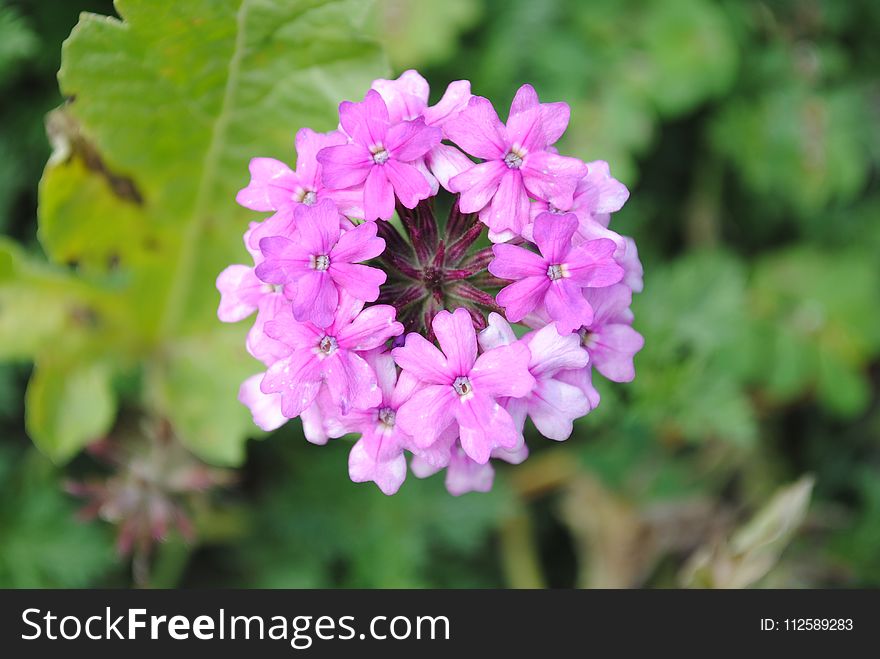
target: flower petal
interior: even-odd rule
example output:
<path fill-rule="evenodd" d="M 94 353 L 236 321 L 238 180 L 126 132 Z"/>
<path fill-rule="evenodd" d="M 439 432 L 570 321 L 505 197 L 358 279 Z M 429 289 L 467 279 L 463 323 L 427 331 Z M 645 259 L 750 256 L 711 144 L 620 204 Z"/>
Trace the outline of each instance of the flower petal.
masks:
<path fill-rule="evenodd" d="M 379 269 L 360 264 L 344 263 L 332 263 L 327 271 L 334 282 L 355 298 L 368 302 L 374 302 L 378 297 L 380 292 L 379 288 L 387 279 L 386 273 Z"/>
<path fill-rule="evenodd" d="M 459 208 L 462 213 L 471 213 L 480 211 L 487 206 L 497 191 L 503 177 L 509 170 L 500 160 L 491 160 L 474 166 L 450 179 L 448 183 L 449 190 L 455 193 L 461 193 L 459 200 Z"/>
<path fill-rule="evenodd" d="M 294 418 L 311 405 L 315 399 L 322 384 L 321 369 L 313 354 L 302 351 L 294 351 L 287 357 L 271 365 L 261 380 L 260 390 L 265 394 L 281 393 L 281 410 L 285 417 Z"/>
<path fill-rule="evenodd" d="M 582 287 L 601 287 L 613 285 L 620 281 L 624 275 L 624 269 L 614 261 L 613 255 L 617 248 L 613 241 L 605 239 L 598 239 L 586 242 L 573 249 L 568 255 L 567 260 L 568 273 L 571 280 Z"/>
<path fill-rule="evenodd" d="M 495 232 L 499 233 L 508 229 L 519 235 L 529 221 L 529 198 L 519 170 L 509 169 L 502 176 L 497 190 L 488 206 L 480 212 L 480 219 Z"/>
<path fill-rule="evenodd" d="M 494 477 L 494 469 L 490 463 L 480 464 L 469 458 L 461 448 L 455 447 L 446 473 L 445 484 L 447 491 L 454 496 L 459 496 L 469 492 L 489 492 L 492 488 Z"/>
<path fill-rule="evenodd" d="M 289 419 L 281 413 L 281 396 L 277 394 L 264 394 L 260 388 L 260 383 L 263 378 L 263 374 L 256 374 L 246 379 L 239 388 L 238 400 L 250 409 L 255 424 L 264 431 L 272 431 L 284 425 Z"/>
<path fill-rule="evenodd" d="M 362 409 L 378 406 L 381 402 L 381 394 L 374 371 L 365 360 L 354 352 L 347 350 L 339 350 L 321 362 L 323 375 L 333 401 L 340 409 L 341 414 L 345 415 L 352 409 Z"/>
<path fill-rule="evenodd" d="M 221 299 L 218 309 L 218 318 L 223 322 L 237 322 L 249 316 L 257 309 L 260 299 L 267 294 L 264 283 L 255 275 L 254 268 L 243 265 L 231 265 L 221 272 L 216 281 L 216 286 L 221 295 Z"/>
<path fill-rule="evenodd" d="M 296 281 L 296 293 L 292 305 L 293 314 L 298 322 L 311 322 L 319 327 L 326 328 L 332 323 L 338 302 L 338 288 L 327 271 L 310 270 Z"/>
<path fill-rule="evenodd" d="M 386 442 L 386 437 L 377 433 L 365 434 L 353 446 L 349 455 L 349 476 L 353 482 L 374 482 L 385 495 L 392 495 L 397 492 L 406 478 L 407 466 L 402 448 L 398 450 L 392 458 L 380 459 L 377 454 L 378 450 L 370 444 Z"/>
<path fill-rule="evenodd" d="M 557 371 L 585 367 L 589 361 L 588 352 L 581 346 L 580 337 L 576 334 L 560 335 L 552 323 L 536 331 L 530 332 L 524 339 L 531 353 L 531 359 L 529 363 L 529 370 L 536 378 L 554 375 Z"/>
<path fill-rule="evenodd" d="M 374 80 L 371 87 L 380 94 L 386 106 L 390 123 L 413 119 L 421 115 L 426 110 L 429 96 L 429 83 L 416 71 L 411 69 L 402 73 L 396 80 L 380 79 Z"/>
<path fill-rule="evenodd" d="M 249 164 L 251 179 L 248 185 L 237 193 L 236 202 L 243 207 L 257 211 L 268 211 L 277 210 L 293 202 L 294 191 L 300 186 L 300 178 L 284 163 L 272 158 L 252 158 Z"/>
<path fill-rule="evenodd" d="M 586 395 L 578 388 L 570 384 L 553 379 L 541 379 L 529 399 L 528 406 L 529 415 L 540 433 L 549 439 L 563 441 L 569 437 L 573 429 L 573 420 L 586 415 L 592 408 Z"/>
<path fill-rule="evenodd" d="M 485 351 L 498 347 L 508 345 L 515 342 L 517 338 L 510 324 L 499 314 L 495 312 L 490 312 L 488 316 L 488 322 L 487 327 L 480 332 L 478 338 L 480 347 Z"/>
<path fill-rule="evenodd" d="M 360 185 L 364 182 L 374 164 L 371 153 L 366 146 L 358 143 L 352 143 L 336 146 L 326 147 L 319 152 L 316 158 L 322 167 L 321 178 L 323 185 L 332 189 L 342 189 Z"/>
<path fill-rule="evenodd" d="M 375 305 L 365 309 L 358 314 L 351 323 L 340 329 L 335 335 L 339 346 L 347 350 L 358 351 L 370 350 L 380 346 L 391 337 L 400 335 L 403 331 L 403 325 L 395 321 L 396 311 L 391 305 Z"/>
<path fill-rule="evenodd" d="M 457 397 L 450 385 L 430 384 L 416 391 L 411 398 L 398 409 L 396 416 L 396 422 L 400 428 L 411 436 L 415 447 L 426 448 L 432 445 L 453 422 L 453 408 L 458 405 Z"/>
<path fill-rule="evenodd" d="M 458 308 L 452 313 L 445 310 L 438 312 L 432 322 L 432 327 L 443 352 L 446 356 L 448 365 L 455 376 L 463 376 L 468 374 L 475 362 L 477 355 L 477 343 L 475 331 L 470 315 L 465 308 Z"/>
<path fill-rule="evenodd" d="M 575 158 L 561 156 L 545 151 L 537 151 L 527 154 L 520 169 L 525 187 L 531 195 L 539 199 L 550 202 L 558 208 L 571 208 L 573 201 L 573 194 L 579 181 L 587 172 L 587 167 L 583 162 Z"/>
<path fill-rule="evenodd" d="M 503 158 L 507 152 L 508 144 L 506 137 L 506 131 L 490 101 L 484 97 L 472 96 L 469 101 L 467 106 L 456 116 L 447 121 L 444 125 L 444 132 L 449 139 L 454 142 L 467 153 L 473 156 L 489 160 Z"/>
<path fill-rule="evenodd" d="M 401 203 L 408 208 L 414 208 L 420 200 L 427 198 L 431 193 L 431 185 L 422 173 L 413 165 L 395 160 L 388 160 L 382 168 L 386 177 Z M 392 210 L 387 217 L 381 216 L 384 220 L 390 218 L 393 211 L 393 200 L 394 196 L 392 193 Z"/>
<path fill-rule="evenodd" d="M 471 459 L 480 464 L 488 462 L 492 450 L 497 447 L 511 447 L 517 444 L 518 432 L 510 415 L 497 401 L 476 392 L 469 400 L 452 404 L 453 413 L 460 427 L 460 440 L 463 450 Z"/>
<path fill-rule="evenodd" d="M 547 212 L 537 216 L 534 223 L 533 236 L 536 244 L 547 262 L 551 264 L 559 264 L 568 262 L 567 256 L 572 248 L 572 237 L 577 229 L 578 223 L 577 217 L 570 212 L 560 216 Z"/>
<path fill-rule="evenodd" d="M 489 272 L 497 277 L 505 279 L 517 279 L 530 276 L 546 276 L 548 265 L 547 261 L 540 255 L 519 246 L 508 244 L 495 244 L 492 248 L 495 257 L 488 265 Z"/>
<path fill-rule="evenodd" d="M 382 96 L 376 91 L 371 89 L 366 94 L 363 101 L 359 103 L 346 101 L 341 103 L 339 107 L 339 113 L 340 123 L 344 131 L 356 142 L 366 146 L 381 144 L 385 137 L 389 121 L 389 114 Z"/>
<path fill-rule="evenodd" d="M 394 159 L 405 162 L 412 161 L 422 157 L 441 142 L 442 134 L 439 128 L 426 126 L 424 119 L 419 118 L 411 121 L 404 121 L 391 126 L 386 135 L 384 145 L 390 155 Z"/>
<path fill-rule="evenodd" d="M 444 189 L 449 190 L 450 179 L 472 168 L 474 164 L 467 156 L 454 146 L 443 144 L 439 144 L 427 154 L 426 161 L 430 171 Z"/>
<path fill-rule="evenodd" d="M 527 277 L 507 286 L 500 291 L 496 297 L 497 303 L 505 309 L 505 315 L 510 322 L 518 322 L 539 305 L 544 298 L 551 284 L 550 279 L 545 275 Z"/>
<path fill-rule="evenodd" d="M 364 220 L 369 221 L 380 219 L 388 220 L 393 216 L 395 197 L 394 190 L 386 174 L 386 167 L 377 165 L 371 168 L 365 182 L 364 189 Z M 388 165 L 391 161 L 384 163 Z"/>
<path fill-rule="evenodd" d="M 295 240 L 299 246 L 308 251 L 309 255 L 327 255 L 340 238 L 340 217 L 335 204 L 330 199 L 324 199 L 311 206 L 303 204 L 297 206 L 294 212 L 294 219 L 296 230 Z"/>
<path fill-rule="evenodd" d="M 486 351 L 478 358 L 469 375 L 475 393 L 486 395 L 494 398 L 507 396 L 519 398 L 527 395 L 535 385 L 535 379 L 529 372 L 530 351 L 524 343 L 518 342 L 506 346 L 502 346 Z"/>
<path fill-rule="evenodd" d="M 426 109 L 423 114 L 426 124 L 433 126 L 442 126 L 449 120 L 453 118 L 466 108 L 471 97 L 471 83 L 466 80 L 458 80 L 450 83 L 439 102 L 435 105 Z"/>
<path fill-rule="evenodd" d="M 451 385 L 455 378 L 444 354 L 435 346 L 420 335 L 415 333 L 406 334 L 405 345 L 392 350 L 392 355 L 399 366 L 405 371 L 411 374 L 424 383 L 435 384 Z"/>
<path fill-rule="evenodd" d="M 377 237 L 377 225 L 372 222 L 366 222 L 343 233 L 334 247 L 330 250 L 331 263 L 351 263 L 369 260 L 378 256 L 385 250 L 385 240 Z"/>
<path fill-rule="evenodd" d="M 567 335 L 583 326 L 589 325 L 593 317 L 592 309 L 584 296 L 580 287 L 567 279 L 555 280 L 549 288 L 544 299 L 548 313 L 555 322 L 556 327 L 560 334 Z"/>

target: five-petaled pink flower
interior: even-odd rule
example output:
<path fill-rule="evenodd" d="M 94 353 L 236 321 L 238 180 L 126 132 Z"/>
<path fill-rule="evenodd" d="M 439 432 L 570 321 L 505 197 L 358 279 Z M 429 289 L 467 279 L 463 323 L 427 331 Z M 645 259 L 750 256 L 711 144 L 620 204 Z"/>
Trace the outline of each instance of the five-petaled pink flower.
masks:
<path fill-rule="evenodd" d="M 281 236 L 263 238 L 259 243 L 264 259 L 256 269 L 256 276 L 262 281 L 291 288 L 293 296 L 293 316 L 300 322 L 310 321 L 319 326 L 325 326 L 330 323 L 338 303 L 341 289 L 360 301 L 373 302 L 379 296 L 379 286 L 385 282 L 387 275 L 379 269 L 356 263 L 379 256 L 385 248 L 385 240 L 376 236 L 376 224 L 365 223 L 344 232 L 340 229 L 338 212 L 333 202 L 326 200 L 312 206 L 298 206 L 295 211 L 295 232 L 292 239 Z"/>
<path fill-rule="evenodd" d="M 397 422 L 412 436 L 417 447 L 429 447 L 451 424 L 457 424 L 461 445 L 465 453 L 477 463 L 486 463 L 495 447 L 512 448 L 517 444 L 519 434 L 510 415 L 498 402 L 498 398 L 526 396 L 536 383 L 528 370 L 529 350 L 519 343 L 486 351 L 478 357 L 477 339 L 470 314 L 462 307 L 453 312 L 441 311 L 434 317 L 432 327 L 443 352 L 419 334 L 407 334 L 405 346 L 393 349 L 392 354 L 399 367 L 420 381 L 419 389 L 398 409 Z"/>
<path fill-rule="evenodd" d="M 592 321 L 593 312 L 583 293 L 584 288 L 609 286 L 620 281 L 625 272 L 614 260 L 615 242 L 605 239 L 588 241 L 576 247 L 572 246 L 572 238 L 578 226 L 578 219 L 573 213 L 560 216 L 544 212 L 535 219 L 534 240 L 541 254 L 510 244 L 497 244 L 493 246 L 495 258 L 488 266 L 490 272 L 501 279 L 517 280 L 500 291 L 497 297 L 498 304 L 504 307 L 508 321 L 518 322 L 542 304 L 561 334 L 568 334 Z"/>
<path fill-rule="evenodd" d="M 339 109 L 341 126 L 352 141 L 347 144 L 327 147 L 318 152 L 317 159 L 323 166 L 322 177 L 324 185 L 336 189 L 350 188 L 363 185 L 363 208 L 365 220 L 390 219 L 394 213 L 395 197 L 407 208 L 414 208 L 420 200 L 427 198 L 432 192 L 429 180 L 411 163 L 423 157 L 441 142 L 441 129 L 427 126 L 423 118 L 392 123 L 386 106 L 380 94 L 371 89 L 361 103 L 343 102 Z"/>
<path fill-rule="evenodd" d="M 261 389 L 265 394 L 281 393 L 281 412 L 288 418 L 296 417 L 312 405 L 322 387 L 326 385 L 333 402 L 343 414 L 354 408 L 368 408 L 379 404 L 381 396 L 375 372 L 359 353 L 374 349 L 403 332 L 403 326 L 394 320 L 396 315 L 393 307 L 386 305 L 376 305 L 363 310 L 364 304 L 343 292 L 331 323 L 324 327 L 297 322 L 291 313 L 286 309 L 273 320 L 266 323 L 264 330 L 269 337 L 284 343 L 291 348 L 290 354 L 271 365 L 262 380 Z"/>
<path fill-rule="evenodd" d="M 534 89 L 528 84 L 518 90 L 511 106 L 507 125 L 502 124 L 489 99 L 477 96 L 470 99 L 468 107 L 444 125 L 445 134 L 468 153 L 485 161 L 450 179 L 449 190 L 462 193 L 458 204 L 463 212 L 479 212 L 480 218 L 490 229 L 490 238 L 495 242 L 507 240 L 521 233 L 530 218 L 530 196 L 562 208 L 570 205 L 577 182 L 587 174 L 587 167 L 578 159 L 559 155 L 549 148 L 564 132 L 569 121 L 570 109 L 566 103 L 540 103 Z"/>

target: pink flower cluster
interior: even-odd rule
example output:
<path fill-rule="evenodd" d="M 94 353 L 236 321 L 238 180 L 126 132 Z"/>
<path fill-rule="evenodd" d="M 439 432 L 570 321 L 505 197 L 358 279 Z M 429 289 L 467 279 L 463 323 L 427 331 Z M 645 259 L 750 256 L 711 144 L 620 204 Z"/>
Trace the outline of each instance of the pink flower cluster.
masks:
<path fill-rule="evenodd" d="M 528 417 L 541 435 L 558 442 L 571 436 L 574 421 L 595 409 L 600 397 L 592 384 L 592 370 L 617 383 L 634 379 L 633 355 L 642 348 L 643 339 L 632 327 L 631 294 L 642 289 L 642 270 L 634 242 L 608 229 L 611 213 L 620 209 L 629 195 L 625 187 L 610 176 L 608 165 L 559 155 L 554 145 L 566 129 L 570 110 L 566 103 L 541 103 L 531 85 L 519 88 L 504 125 L 489 100 L 471 94 L 469 81 L 452 82 L 437 105 L 428 106 L 429 84 L 414 70 L 394 80 L 376 80 L 362 102 L 339 105 L 339 129 L 322 135 L 304 127 L 296 136 L 297 169 L 270 158 L 254 158 L 250 165 L 251 181 L 236 197 L 239 205 L 272 215 L 250 226 L 243 239 L 255 263 L 229 266 L 218 277 L 220 320 L 235 323 L 257 312 L 246 348 L 266 369 L 242 383 L 238 399 L 250 408 L 256 425 L 268 432 L 299 416 L 307 439 L 318 445 L 354 432 L 360 435 L 349 454 L 349 474 L 354 482 L 374 481 L 386 495 L 398 491 L 409 469 L 419 478 L 446 469 L 446 486 L 453 495 L 492 488 L 492 457 L 516 464 L 528 457 L 523 431 Z M 436 223 L 432 201 L 442 188 L 453 195 L 452 213 L 445 225 Z M 474 248 L 485 224 L 492 247 Z"/>

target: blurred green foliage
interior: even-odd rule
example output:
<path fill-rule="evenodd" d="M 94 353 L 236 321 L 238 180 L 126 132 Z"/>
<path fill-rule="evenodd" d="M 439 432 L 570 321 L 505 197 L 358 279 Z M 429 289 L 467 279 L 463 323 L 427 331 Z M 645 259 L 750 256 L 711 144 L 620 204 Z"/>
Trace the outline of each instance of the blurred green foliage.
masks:
<path fill-rule="evenodd" d="M 193 511 L 201 542 L 187 548 L 175 536 L 154 555 L 153 585 L 260 586 L 880 586 L 880 115 L 880 5 L 870 0 L 679 0 L 649 4 L 634 0 L 378 0 L 377 12 L 354 0 L 151 2 L 4 1 L 0 6 L 0 90 L 10 101 L 0 107 L 0 244 L 0 500 L 0 586 L 123 585 L 131 579 L 126 561 L 115 556 L 109 525 L 74 520 L 76 502 L 61 491 L 62 479 L 94 475 L 98 467 L 80 449 L 137 414 L 167 419 L 177 440 L 208 463 L 239 467 L 239 482 Z M 232 202 L 254 154 L 291 160 L 293 133 L 303 125 L 329 130 L 338 100 L 360 97 L 371 79 L 417 66 L 431 80 L 434 98 L 451 79 L 469 78 L 475 91 L 504 109 L 520 84 L 531 81 L 544 99 L 570 102 L 573 120 L 559 148 L 586 160 L 604 159 L 633 194 L 612 227 L 636 237 L 645 266 L 645 291 L 635 299 L 636 328 L 647 338 L 632 385 L 597 383 L 604 401 L 561 447 L 535 439 L 526 464 L 501 470 L 492 494 L 449 498 L 439 478 L 408 482 L 394 499 L 346 479 L 346 440 L 315 448 L 292 423 L 258 444 L 248 413 L 234 402 L 239 381 L 259 369 L 243 352 L 243 327 L 218 324 L 213 279 L 224 265 L 245 259 L 240 235 L 253 215 Z"/>

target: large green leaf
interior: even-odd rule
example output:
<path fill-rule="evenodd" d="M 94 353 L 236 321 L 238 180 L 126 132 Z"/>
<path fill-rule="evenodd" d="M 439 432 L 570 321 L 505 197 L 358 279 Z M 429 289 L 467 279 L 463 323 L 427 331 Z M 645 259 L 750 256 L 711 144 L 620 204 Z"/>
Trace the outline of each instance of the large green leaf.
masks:
<path fill-rule="evenodd" d="M 294 134 L 302 125 L 325 131 L 336 127 L 336 107 L 340 100 L 361 97 L 373 78 L 386 73 L 384 56 L 364 30 L 370 3 L 353 0 L 205 0 L 189 2 L 120 0 L 115 4 L 120 18 L 84 14 L 65 45 L 59 77 L 63 94 L 73 100 L 48 122 L 55 153 L 47 166 L 40 190 L 39 238 L 51 259 L 74 266 L 73 281 L 115 295 L 116 331 L 103 334 L 90 353 L 77 346 L 67 348 L 52 329 L 62 325 L 57 321 L 29 348 L 48 350 L 65 364 L 76 364 L 80 377 L 94 377 L 95 364 L 110 356 L 133 368 L 140 361 L 147 376 L 144 401 L 153 413 L 172 420 L 181 439 L 206 459 L 227 464 L 241 462 L 243 441 L 254 431 L 248 411 L 234 401 L 239 381 L 261 367 L 246 361 L 243 342 L 245 327 L 224 327 L 216 318 L 215 277 L 226 265 L 248 259 L 240 237 L 254 214 L 235 205 L 234 193 L 247 182 L 248 159 L 258 155 L 291 160 Z M 40 445 L 76 445 L 61 425 L 41 421 L 60 418 L 61 408 L 31 407 L 28 411 L 30 428 L 40 428 Z M 61 404 L 65 396 L 44 396 L 41 405 Z"/>

